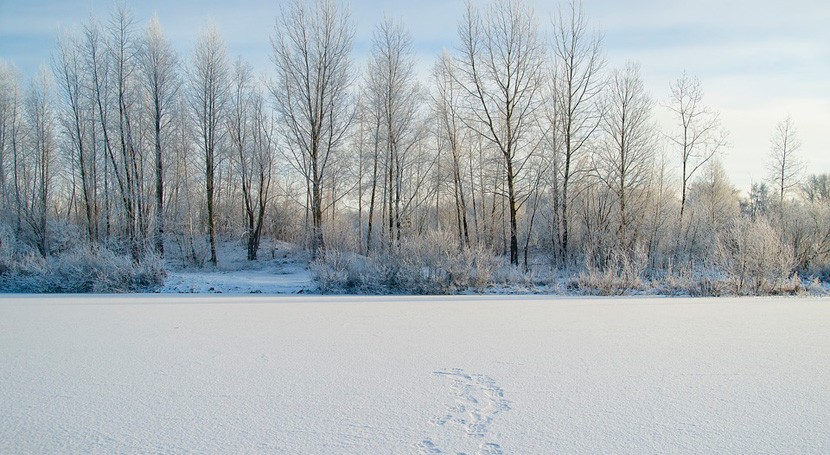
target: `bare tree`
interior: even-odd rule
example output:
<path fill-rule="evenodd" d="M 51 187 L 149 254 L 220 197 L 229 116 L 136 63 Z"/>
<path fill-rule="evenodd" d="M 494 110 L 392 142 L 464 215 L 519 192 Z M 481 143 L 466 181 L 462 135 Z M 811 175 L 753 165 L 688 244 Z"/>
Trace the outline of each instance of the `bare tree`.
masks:
<path fill-rule="evenodd" d="M 353 29 L 347 12 L 343 10 L 332 0 L 293 0 L 283 8 L 277 20 L 272 40 L 273 56 L 277 78 L 271 88 L 290 148 L 290 154 L 294 163 L 304 176 L 309 192 L 308 200 L 312 219 L 311 245 L 312 255 L 325 252 L 322 226 L 323 220 L 323 197 L 327 166 L 331 157 L 336 154 L 344 139 L 352 114 L 349 89 L 352 80 L 350 58 L 353 36 Z"/>
<path fill-rule="evenodd" d="M 64 103 L 62 119 L 63 128 L 69 143 L 73 169 L 77 169 L 80 176 L 81 191 L 87 227 L 87 234 L 89 242 L 98 242 L 98 206 L 96 194 L 97 178 L 97 163 L 94 144 L 92 139 L 95 126 L 92 118 L 94 110 L 89 102 L 91 98 L 88 88 L 90 84 L 85 66 L 82 42 L 76 35 L 64 33 L 57 42 L 57 53 L 53 59 L 53 69 Z"/>
<path fill-rule="evenodd" d="M 802 193 L 805 200 L 810 203 L 822 204 L 830 207 L 830 174 L 826 173 L 821 174 L 813 174 L 808 177 L 801 188 Z"/>
<path fill-rule="evenodd" d="M 195 202 L 202 196 L 197 189 L 199 183 L 195 177 L 201 173 L 196 158 L 198 151 L 198 146 L 194 127 L 195 119 L 192 113 L 192 100 L 181 96 L 177 98 L 171 126 L 174 139 L 172 143 L 173 159 L 170 167 L 172 180 L 166 193 L 168 198 L 166 206 L 172 208 L 171 213 L 177 214 L 168 220 L 181 257 L 186 259 L 193 264 L 200 266 L 204 264 L 202 249 L 198 247 L 196 240 L 200 231 L 199 214 L 201 205 Z"/>
<path fill-rule="evenodd" d="M 689 205 L 688 216 L 690 220 L 689 233 L 685 239 L 688 249 L 697 252 L 699 256 L 704 256 L 713 251 L 717 234 L 725 231 L 737 218 L 740 210 L 738 192 L 731 184 L 722 165 L 716 157 L 711 160 L 703 169 L 702 175 L 689 186 Z"/>
<path fill-rule="evenodd" d="M 557 164 L 556 169 L 561 177 L 561 197 L 556 216 L 560 224 L 556 228 L 561 260 L 567 260 L 569 255 L 570 219 L 570 207 L 573 197 L 571 181 L 583 171 L 578 165 L 579 161 L 587 156 L 587 151 L 601 123 L 601 111 L 598 106 L 599 97 L 604 87 L 602 72 L 605 64 L 602 54 L 602 37 L 597 31 L 589 34 L 587 18 L 580 0 L 570 0 L 567 10 L 559 9 L 554 26 L 553 43 L 554 64 L 553 91 L 555 96 L 553 109 L 557 112 L 553 132 L 560 137 L 562 159 L 555 158 Z"/>
<path fill-rule="evenodd" d="M 689 185 L 696 171 L 712 159 L 720 149 L 726 145 L 726 133 L 721 130 L 719 115 L 703 104 L 703 91 L 699 79 L 688 76 L 684 71 L 681 77 L 671 84 L 671 97 L 668 107 L 677 123 L 678 132 L 668 136 L 671 142 L 680 149 L 681 177 L 680 212 L 681 228 L 685 210 Z"/>
<path fill-rule="evenodd" d="M 143 181 L 143 158 L 139 140 L 137 124 L 140 120 L 138 109 L 138 95 L 135 85 L 135 72 L 137 67 L 136 54 L 137 49 L 134 34 L 134 21 L 130 11 L 123 5 L 119 5 L 111 16 L 108 29 L 109 35 L 107 45 L 111 66 L 110 79 L 113 85 L 117 115 L 117 135 L 118 141 L 116 148 L 119 153 L 115 155 L 111 146 L 108 151 L 113 170 L 118 182 L 126 217 L 126 231 L 129 242 L 132 259 L 137 262 L 141 259 L 146 223 L 144 216 Z"/>
<path fill-rule="evenodd" d="M 115 159 L 110 117 L 111 89 L 109 81 L 110 65 L 110 59 L 105 49 L 106 45 L 100 24 L 91 18 L 83 27 L 83 43 L 85 54 L 84 65 L 88 74 L 91 92 L 92 116 L 94 125 L 90 132 L 93 154 L 97 154 L 98 141 L 102 142 L 103 166 L 103 187 L 104 235 L 107 240 L 111 235 L 110 184 L 111 164 Z M 124 187 L 120 174 L 116 173 L 116 179 L 119 183 L 120 193 L 126 207 L 124 196 Z"/>
<path fill-rule="evenodd" d="M 413 52 L 411 39 L 401 23 L 387 18 L 375 28 L 368 73 L 367 101 L 375 106 L 378 110 L 381 125 L 378 138 L 385 153 L 386 189 L 386 216 L 387 240 L 390 246 L 400 239 L 403 214 L 403 207 L 406 203 L 403 186 L 405 169 L 413 149 L 417 144 L 419 123 L 417 116 L 419 88 L 414 78 L 415 74 Z"/>
<path fill-rule="evenodd" d="M 801 147 L 801 142 L 797 134 L 797 130 L 791 117 L 788 116 L 777 124 L 770 141 L 771 145 L 768 166 L 771 180 L 778 195 L 778 199 L 780 218 L 783 223 L 785 195 L 800 184 L 800 176 L 804 168 L 803 163 L 797 153 Z"/>
<path fill-rule="evenodd" d="M 205 169 L 205 184 L 208 220 L 207 218 L 210 247 L 210 262 L 215 266 L 218 262 L 216 250 L 216 210 L 215 203 L 216 189 L 215 182 L 217 169 L 221 160 L 217 148 L 225 133 L 222 125 L 229 88 L 229 72 L 224 42 L 215 27 L 209 26 L 201 34 L 195 48 L 190 76 L 191 92 L 191 102 L 199 136 L 199 146 L 203 152 Z"/>
<path fill-rule="evenodd" d="M 359 118 L 361 133 L 363 128 L 370 130 L 367 134 L 369 137 L 368 141 L 371 152 L 369 159 L 372 165 L 369 201 L 369 209 L 367 218 L 366 252 L 372 251 L 375 211 L 379 181 L 379 167 L 381 159 L 381 135 L 382 115 L 380 111 L 380 106 L 374 103 L 365 102 L 368 96 L 363 96 L 359 105 Z"/>
<path fill-rule="evenodd" d="M 249 169 L 246 179 L 250 182 L 245 187 L 249 190 L 244 194 L 247 219 L 248 237 L 248 258 L 252 260 L 256 259 L 262 235 L 267 206 L 270 199 L 270 193 L 276 141 L 274 117 L 266 110 L 264 95 L 258 88 L 252 93 L 253 121 L 251 126 L 252 132 L 252 146 Z"/>
<path fill-rule="evenodd" d="M 32 83 L 26 99 L 26 117 L 30 133 L 29 177 L 25 183 L 30 188 L 28 192 L 30 197 L 27 202 L 26 219 L 32 230 L 38 250 L 44 258 L 49 254 L 47 224 L 51 198 L 50 190 L 53 176 L 52 165 L 55 158 L 56 150 L 54 123 L 54 114 L 51 97 L 51 81 L 48 71 L 42 67 Z"/>
<path fill-rule="evenodd" d="M 141 49 L 142 82 L 150 101 L 150 112 L 155 160 L 155 223 L 154 242 L 155 253 L 164 256 L 165 211 L 164 206 L 165 144 L 164 139 L 172 118 L 172 111 L 179 88 L 179 82 L 177 70 L 178 59 L 175 52 L 163 32 L 157 16 L 153 16 L 148 27 Z"/>
<path fill-rule="evenodd" d="M 18 148 L 21 138 L 21 123 L 19 73 L 12 65 L 0 59 L 0 199 L 1 208 L 0 212 L 5 220 L 11 221 L 14 215 L 13 207 L 19 208 L 19 180 L 17 172 Z M 17 220 L 19 222 L 19 211 L 18 213 Z"/>
<path fill-rule="evenodd" d="M 435 110 L 439 123 L 439 134 L 446 138 L 452 160 L 453 192 L 458 229 L 459 240 L 462 247 L 470 243 L 469 225 L 467 218 L 467 205 L 464 187 L 464 181 L 462 133 L 462 122 L 458 115 L 460 90 L 455 81 L 453 62 L 450 56 L 445 53 L 440 58 L 433 71 L 436 94 L 434 98 Z"/>
<path fill-rule="evenodd" d="M 247 239 L 247 260 L 256 260 L 261 236 L 272 176 L 274 140 L 274 124 L 264 105 L 263 95 L 254 85 L 251 66 L 240 58 L 236 59 L 229 98 L 228 132 L 233 148 L 242 188 L 242 195 L 244 203 L 244 223 Z"/>
<path fill-rule="evenodd" d="M 533 119 L 540 105 L 544 66 L 544 50 L 533 11 L 515 0 L 496 0 L 482 16 L 469 2 L 464 17 L 459 26 L 460 52 L 456 60 L 457 81 L 469 100 L 466 111 L 466 125 L 493 145 L 500 153 L 503 164 L 506 191 L 500 191 L 505 194 L 509 218 L 509 247 L 511 264 L 518 265 L 518 217 L 519 199 L 517 181 L 525 164 L 531 155 L 533 140 L 530 130 L 533 126 Z"/>
<path fill-rule="evenodd" d="M 603 128 L 607 141 L 600 149 L 597 155 L 597 176 L 609 189 L 615 198 L 618 221 L 617 228 L 617 244 L 625 253 L 631 253 L 634 245 L 635 233 L 631 226 L 635 221 L 634 215 L 640 207 L 635 207 L 639 193 L 647 184 L 652 170 L 655 145 L 655 128 L 651 119 L 652 102 L 646 92 L 637 64 L 629 62 L 625 67 L 614 71 L 610 79 L 608 96 L 604 110 Z"/>

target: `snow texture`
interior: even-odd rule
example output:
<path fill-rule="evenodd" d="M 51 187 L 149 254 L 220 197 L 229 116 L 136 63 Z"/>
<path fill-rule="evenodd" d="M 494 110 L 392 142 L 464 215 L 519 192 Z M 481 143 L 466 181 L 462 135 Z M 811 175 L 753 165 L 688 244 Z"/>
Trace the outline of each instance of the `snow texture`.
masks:
<path fill-rule="evenodd" d="M 381 297 L 276 297 L 227 295 L 21 296 L 0 296 L 0 453 L 281 453 L 332 454 L 751 453 L 830 453 L 830 303 L 825 299 L 572 298 L 529 296 Z"/>

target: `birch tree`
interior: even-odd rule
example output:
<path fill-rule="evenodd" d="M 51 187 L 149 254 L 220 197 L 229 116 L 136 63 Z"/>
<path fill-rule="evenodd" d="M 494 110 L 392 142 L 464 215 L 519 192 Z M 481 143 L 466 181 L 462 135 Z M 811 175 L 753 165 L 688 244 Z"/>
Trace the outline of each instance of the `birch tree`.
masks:
<path fill-rule="evenodd" d="M 352 116 L 349 90 L 352 80 L 350 56 L 353 38 L 353 27 L 348 13 L 332 0 L 293 0 L 283 7 L 277 19 L 272 39 L 273 59 L 277 77 L 271 88 L 280 121 L 283 125 L 291 159 L 306 181 L 308 192 L 307 202 L 311 217 L 310 245 L 313 256 L 325 253 L 323 233 L 323 198 L 328 166 L 334 154 L 339 152 Z"/>
<path fill-rule="evenodd" d="M 56 142 L 54 126 L 55 119 L 51 96 L 51 90 L 52 82 L 46 69 L 42 67 L 31 85 L 26 98 L 25 114 L 30 133 L 30 148 L 28 158 L 28 171 L 23 173 L 28 177 L 24 183 L 28 187 L 26 192 L 28 196 L 26 203 L 26 220 L 33 233 L 37 248 L 43 257 L 47 257 L 49 253 L 48 236 L 48 214 L 52 197 L 53 166 L 56 152 Z"/>
<path fill-rule="evenodd" d="M 791 117 L 787 116 L 786 118 L 778 122 L 770 140 L 770 150 L 768 167 L 771 181 L 778 196 L 778 206 L 781 220 L 783 221 L 784 204 L 787 193 L 800 184 L 800 176 L 804 167 L 803 163 L 798 155 L 801 145 L 801 141 L 794 123 Z"/>
<path fill-rule="evenodd" d="M 617 216 L 617 245 L 623 252 L 632 253 L 636 234 L 632 226 L 635 222 L 635 216 L 641 207 L 637 205 L 639 193 L 647 184 L 653 167 L 653 159 L 655 144 L 655 130 L 651 117 L 652 101 L 648 96 L 639 73 L 639 65 L 629 62 L 625 67 L 614 71 L 610 80 L 602 127 L 606 138 L 597 155 L 597 175 L 614 196 Z"/>
<path fill-rule="evenodd" d="M 165 36 L 157 16 L 153 16 L 145 35 L 141 50 L 141 59 L 142 81 L 145 91 L 150 101 L 150 113 L 154 154 L 155 188 L 155 227 L 153 243 L 156 254 L 164 256 L 165 217 L 164 202 L 164 180 L 166 168 L 166 142 L 173 116 L 172 112 L 179 89 L 179 82 L 177 69 L 178 59 L 172 46 Z"/>
<path fill-rule="evenodd" d="M 274 140 L 274 126 L 272 117 L 267 111 L 262 93 L 255 85 L 250 64 L 239 58 L 235 61 L 229 100 L 228 131 L 242 188 L 242 196 L 244 203 L 244 225 L 247 241 L 247 260 L 256 260 L 260 242 L 271 182 L 272 175 Z"/>
<path fill-rule="evenodd" d="M 699 79 L 688 76 L 684 71 L 682 76 L 670 85 L 671 91 L 671 98 L 668 107 L 675 119 L 677 131 L 673 134 L 669 135 L 669 139 L 680 152 L 681 175 L 680 213 L 681 227 L 684 216 L 689 185 L 696 172 L 713 158 L 726 144 L 726 134 L 721 130 L 719 115 L 703 104 L 703 91 Z"/>
<path fill-rule="evenodd" d="M 386 220 L 385 224 L 388 244 L 391 245 L 400 240 L 404 206 L 407 202 L 403 187 L 405 170 L 418 138 L 417 98 L 421 92 L 414 78 L 415 72 L 411 38 L 401 24 L 387 18 L 375 28 L 368 72 L 368 102 L 374 105 L 380 115 L 380 127 L 378 138 L 385 156 Z"/>
<path fill-rule="evenodd" d="M 518 235 L 519 197 L 518 179 L 532 151 L 531 130 L 534 117 L 540 105 L 544 66 L 544 50 L 533 11 L 516 0 L 496 0 L 482 14 L 469 3 L 458 30 L 461 45 L 456 60 L 457 80 L 468 101 L 465 111 L 466 124 L 498 150 L 503 166 L 506 191 L 500 191 L 505 195 L 509 216 L 509 252 L 511 265 L 518 265 L 519 257 Z"/>
<path fill-rule="evenodd" d="M 571 0 L 566 8 L 560 8 L 554 22 L 553 49 L 554 75 L 552 79 L 553 83 L 555 119 L 553 132 L 559 137 L 561 152 L 554 149 L 554 153 L 561 153 L 561 160 L 555 157 L 557 171 L 561 178 L 561 196 L 554 219 L 560 224 L 555 227 L 561 260 L 567 260 L 570 253 L 570 209 L 573 197 L 573 180 L 587 170 L 579 167 L 580 161 L 588 157 L 588 150 L 601 124 L 602 117 L 598 102 L 605 84 L 602 73 L 605 64 L 602 54 L 602 36 L 597 32 L 590 32 L 582 4 L 577 0 Z"/>
<path fill-rule="evenodd" d="M 18 154 L 22 136 L 21 114 L 20 77 L 18 70 L 10 64 L 0 58 L 0 193 L 1 215 L 8 221 L 14 220 L 14 228 L 19 232 L 20 208 L 19 176 L 17 172 Z"/>
<path fill-rule="evenodd" d="M 453 62 L 450 56 L 444 53 L 433 70 L 433 75 L 436 93 L 433 102 L 439 125 L 439 134 L 445 138 L 450 152 L 452 167 L 453 194 L 458 230 L 459 242 L 462 247 L 470 243 L 469 223 L 467 217 L 467 203 L 464 186 L 465 160 L 463 155 L 462 134 L 462 122 L 458 115 L 460 90 L 455 81 Z"/>
<path fill-rule="evenodd" d="M 98 207 L 96 194 L 97 178 L 97 165 L 94 145 L 91 140 L 92 130 L 95 126 L 92 121 L 92 110 L 89 102 L 91 98 L 88 92 L 89 82 L 84 66 L 83 48 L 78 37 L 70 33 L 63 33 L 57 42 L 57 51 L 51 64 L 63 103 L 61 122 L 69 148 L 70 158 L 73 162 L 72 169 L 77 169 L 80 179 L 81 199 L 83 203 L 88 240 L 93 243 L 97 241 Z"/>
<path fill-rule="evenodd" d="M 221 160 L 219 145 L 224 136 L 225 131 L 222 125 L 229 88 L 229 72 L 224 42 L 215 27 L 210 26 L 201 33 L 194 52 L 190 77 L 191 91 L 191 102 L 198 134 L 198 141 L 204 160 L 205 191 L 207 214 L 207 223 L 210 247 L 210 261 L 215 267 L 218 263 L 216 248 L 216 187 L 215 182 L 217 169 Z"/>
<path fill-rule="evenodd" d="M 108 80 L 113 84 L 117 131 L 117 145 L 109 144 L 108 153 L 121 195 L 125 216 L 125 227 L 132 259 L 137 262 L 141 259 L 146 224 L 143 191 L 143 157 L 138 133 L 140 117 L 135 76 L 137 66 L 136 57 L 136 44 L 134 34 L 134 21 L 131 14 L 124 5 L 119 5 L 111 16 L 108 28 L 107 52 L 111 66 Z"/>

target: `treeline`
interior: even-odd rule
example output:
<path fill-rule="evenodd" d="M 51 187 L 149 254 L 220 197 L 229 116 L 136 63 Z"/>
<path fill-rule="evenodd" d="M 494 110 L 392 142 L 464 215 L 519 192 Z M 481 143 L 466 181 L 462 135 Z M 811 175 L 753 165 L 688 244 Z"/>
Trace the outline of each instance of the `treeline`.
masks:
<path fill-rule="evenodd" d="M 217 241 L 239 242 L 255 261 L 263 237 L 304 244 L 316 261 L 315 270 L 330 287 L 406 287 L 440 292 L 538 273 L 541 268 L 570 277 L 567 285 L 602 292 L 622 292 L 655 283 L 708 293 L 767 293 L 798 289 L 808 277 L 826 278 L 830 269 L 830 175 L 805 175 L 799 156 L 799 139 L 793 122 L 786 117 L 771 134 L 768 181 L 753 184 L 748 198 L 740 198 L 717 158 L 729 143 L 716 110 L 706 105 L 700 81 L 684 73 L 664 91 L 674 127 L 660 132 L 654 120 L 655 107 L 635 61 L 614 69 L 605 64 L 601 33 L 593 30 L 579 3 L 564 4 L 543 31 L 532 9 L 518 0 L 498 0 L 481 8 L 468 2 L 453 49 L 438 56 L 427 79 L 419 81 L 412 39 L 402 22 L 388 18 L 375 27 L 367 66 L 358 68 L 353 61 L 354 24 L 344 6 L 331 0 L 293 0 L 280 9 L 271 38 L 271 72 L 258 77 L 244 58 L 229 58 L 224 41 L 214 27 L 205 28 L 190 55 L 178 55 L 155 17 L 142 29 L 125 7 L 118 7 L 104 22 L 94 18 L 60 34 L 50 62 L 26 85 L 11 63 L 0 63 L 0 212 L 2 216 L 0 276 L 47 274 L 67 251 L 100 263 L 101 251 L 128 256 L 133 268 L 125 290 L 161 281 L 160 258 L 201 266 L 221 262 Z M 496 274 L 502 260 L 510 273 Z"/>

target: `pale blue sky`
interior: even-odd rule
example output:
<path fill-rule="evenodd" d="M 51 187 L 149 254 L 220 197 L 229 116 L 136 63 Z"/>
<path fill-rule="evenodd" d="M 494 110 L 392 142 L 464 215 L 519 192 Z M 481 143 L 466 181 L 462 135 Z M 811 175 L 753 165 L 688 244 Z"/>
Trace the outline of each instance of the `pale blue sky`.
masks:
<path fill-rule="evenodd" d="M 627 59 L 639 60 L 648 89 L 656 100 L 663 103 L 669 95 L 668 84 L 685 70 L 701 78 L 708 104 L 721 112 L 724 125 L 730 132 L 730 148 L 722 158 L 733 181 L 742 190 L 766 176 L 764 164 L 769 148 L 769 138 L 776 122 L 790 113 L 796 123 L 803 143 L 802 154 L 812 172 L 830 172 L 830 74 L 830 2 L 818 0 L 767 1 L 729 0 L 699 0 L 694 2 L 675 0 L 584 0 L 585 9 L 593 23 L 605 33 L 605 49 L 609 67 L 621 66 Z M 269 72 L 269 38 L 280 2 L 251 0 L 153 0 L 129 3 L 141 28 L 156 11 L 167 34 L 186 59 L 202 26 L 209 22 L 214 23 L 227 41 L 231 55 L 242 55 L 260 71 Z M 0 0 L 0 57 L 14 63 L 27 75 L 33 74 L 41 63 L 48 62 L 59 27 L 75 27 L 91 14 L 104 19 L 114 7 L 111 0 Z M 418 55 L 420 72 L 425 75 L 442 49 L 454 47 L 456 24 L 463 11 L 463 0 L 373 0 L 355 0 L 348 2 L 356 28 L 355 59 L 362 69 L 374 25 L 386 14 L 402 18 L 412 34 Z M 536 10 L 542 29 L 548 29 L 557 1 L 529 0 Z M 658 109 L 658 119 L 667 126 L 666 115 Z"/>

